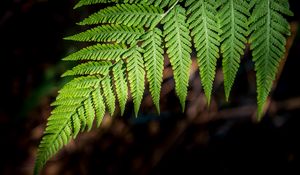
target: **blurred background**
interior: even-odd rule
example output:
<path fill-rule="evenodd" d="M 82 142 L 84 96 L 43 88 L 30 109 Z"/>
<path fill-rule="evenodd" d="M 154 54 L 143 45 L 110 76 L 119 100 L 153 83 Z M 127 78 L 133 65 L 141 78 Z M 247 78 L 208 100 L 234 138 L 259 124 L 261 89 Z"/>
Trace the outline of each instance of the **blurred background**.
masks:
<path fill-rule="evenodd" d="M 256 112 L 255 74 L 252 61 L 248 53 L 243 59 L 229 103 L 225 101 L 223 89 L 223 81 L 221 69 L 217 72 L 212 103 L 209 109 L 205 106 L 205 100 L 195 62 L 193 65 L 186 111 L 181 113 L 179 101 L 175 95 L 171 69 L 167 68 L 164 73 L 164 78 L 161 102 L 161 116 L 157 115 L 147 90 L 138 119 L 134 117 L 132 103 L 128 103 L 125 114 L 122 118 L 117 114 L 113 118 L 106 116 L 100 128 L 94 129 L 90 132 L 82 134 L 57 154 L 53 159 L 49 160 L 42 172 L 43 175 L 92 175 L 96 174 L 109 175 L 123 174 L 144 175 L 177 174 L 250 173 L 263 173 L 300 174 L 300 89 L 299 79 L 300 53 L 299 6 L 295 0 L 291 2 L 291 8 L 296 16 L 289 18 L 292 28 L 292 36 L 288 39 L 286 59 L 282 61 L 272 95 L 265 110 L 266 114 L 261 122 L 255 122 Z M 54 101 L 58 89 L 69 79 L 61 79 L 60 75 L 73 64 L 60 61 L 66 55 L 86 45 L 62 40 L 63 37 L 74 34 L 85 29 L 74 24 L 101 7 L 100 5 L 72 10 L 75 0 L 1 0 L 0 11 L 0 53 L 1 65 L 0 136 L 1 140 L 0 159 L 0 174 L 7 175 L 13 174 L 20 175 L 28 175 L 32 174 L 37 148 L 51 110 L 50 103 Z"/>

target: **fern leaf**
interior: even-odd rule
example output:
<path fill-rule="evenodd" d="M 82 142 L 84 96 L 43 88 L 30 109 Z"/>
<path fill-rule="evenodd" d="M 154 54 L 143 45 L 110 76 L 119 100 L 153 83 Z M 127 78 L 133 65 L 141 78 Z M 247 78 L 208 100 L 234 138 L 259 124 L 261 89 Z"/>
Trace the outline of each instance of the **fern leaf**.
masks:
<path fill-rule="evenodd" d="M 77 115 L 79 119 L 81 125 L 80 126 L 80 131 L 83 132 L 86 130 L 87 126 L 87 119 L 85 115 L 85 110 L 83 105 L 79 105 L 81 106 L 78 106 L 77 113 Z"/>
<path fill-rule="evenodd" d="M 162 8 L 173 5 L 177 0 L 80 0 L 74 7 L 74 9 L 84 6 L 89 5 L 103 3 L 124 2 L 122 3 L 137 4 L 137 3 L 144 4 L 158 6 Z"/>
<path fill-rule="evenodd" d="M 93 106 L 93 105 L 91 97 L 87 98 L 83 103 L 84 111 L 84 115 L 82 115 L 86 117 L 87 131 L 90 131 L 93 125 L 93 123 L 95 116 L 95 112 Z"/>
<path fill-rule="evenodd" d="M 249 41 L 251 44 L 250 48 L 252 51 L 253 60 L 255 64 L 257 88 L 258 114 L 261 115 L 263 110 L 264 105 L 271 90 L 273 81 L 275 78 L 279 63 L 285 52 L 286 36 L 290 34 L 290 27 L 288 21 L 281 15 L 294 15 L 289 9 L 289 5 L 287 0 L 256 0 L 254 7 L 253 12 L 249 20 L 251 25 L 250 26 L 250 33 L 251 33 Z"/>
<path fill-rule="evenodd" d="M 216 5 L 215 1 L 211 0 L 201 0 L 197 1 L 191 0 L 186 0 L 186 6 L 188 7 L 187 14 L 189 14 L 188 23 L 191 30 L 191 35 L 195 38 L 193 39 L 197 54 L 197 61 L 199 66 L 200 72 L 201 81 L 204 88 L 204 91 L 206 95 L 208 103 L 210 102 L 212 89 L 215 76 L 217 59 L 219 55 L 220 38 L 218 34 L 220 33 L 220 29 L 217 20 L 218 22 L 217 16 Z"/>
<path fill-rule="evenodd" d="M 183 111 L 185 108 L 185 102 L 187 94 L 189 79 L 189 73 L 192 61 L 191 60 L 190 55 L 192 51 L 191 48 L 192 44 L 191 43 L 191 38 L 189 34 L 188 24 L 186 22 L 186 10 L 179 5 L 176 5 L 164 19 L 163 21 L 164 25 L 164 31 L 163 33 L 165 37 L 166 46 L 168 55 L 172 66 L 174 76 L 175 84 L 175 89 L 180 101 Z"/>
<path fill-rule="evenodd" d="M 117 4 L 117 5 L 100 10 L 100 11 L 93 14 L 78 24 L 81 25 L 85 25 L 107 23 L 120 24 L 124 25 L 138 27 L 136 26 L 142 27 L 140 26 L 150 27 L 154 25 L 155 26 L 160 21 L 162 14 L 163 16 L 163 11 L 161 8 L 150 5 L 140 4 Z"/>
<path fill-rule="evenodd" d="M 83 96 L 86 98 L 81 98 L 81 103 L 71 104 L 60 104 L 52 111 L 51 115 L 48 120 L 47 127 L 41 142 L 39 148 L 36 161 L 34 170 L 34 174 L 37 174 L 48 159 L 51 157 L 59 150 L 70 141 L 71 137 L 78 134 L 79 130 L 85 130 L 86 125 L 88 130 L 91 128 L 94 117 L 94 109 L 91 105 L 91 96 Z M 89 87 L 95 87 L 89 89 L 89 95 L 93 92 L 95 88 L 99 87 L 101 79 L 95 76 L 90 76 L 86 77 L 77 78 L 66 84 L 60 92 L 60 96 L 58 96 L 58 99 L 71 98 L 73 97 L 68 95 L 70 94 L 68 90 L 76 86 L 79 91 L 82 87 L 86 90 Z M 93 83 L 90 82 L 91 79 L 96 80 L 98 83 L 91 86 Z M 78 101 L 77 97 L 74 98 Z"/>
<path fill-rule="evenodd" d="M 90 46 L 86 48 L 80 50 L 64 58 L 63 60 L 68 61 L 82 60 L 93 61 L 99 60 L 110 61 L 114 60 L 115 61 L 120 59 L 122 54 L 126 51 L 126 46 L 122 44 L 95 44 L 97 45 Z"/>
<path fill-rule="evenodd" d="M 116 2 L 119 0 L 80 0 L 74 7 L 74 9 L 76 9 L 83 6 L 95 4 L 102 3 L 107 3 Z"/>
<path fill-rule="evenodd" d="M 56 121 L 58 115 L 53 115 L 49 117 L 53 120 L 52 121 L 58 122 L 57 123 L 53 122 L 49 122 L 49 123 L 46 130 L 45 129 L 45 134 L 41 142 L 40 143 L 38 151 L 34 170 L 34 174 L 38 174 L 38 173 L 47 160 L 54 155 L 57 151 L 61 149 L 63 145 L 67 144 L 70 141 L 71 137 L 71 130 L 69 126 L 71 121 L 67 118 L 64 119 L 64 120 Z"/>
<path fill-rule="evenodd" d="M 103 90 L 104 98 L 105 96 L 105 101 L 111 116 L 112 116 L 115 110 L 115 97 L 110 77 L 107 77 L 105 78 L 101 81 L 101 85 Z"/>
<path fill-rule="evenodd" d="M 178 2 L 182 2 L 182 0 L 124 0 L 124 3 L 139 3 L 143 4 L 152 5 L 156 7 L 164 8 L 166 7 L 170 7 L 177 4 Z"/>
<path fill-rule="evenodd" d="M 120 25 L 116 25 L 112 24 L 113 25 L 105 25 L 99 26 L 94 28 L 75 35 L 64 38 L 66 40 L 80 41 L 89 42 L 101 42 L 105 43 L 110 42 L 125 43 L 130 44 L 137 41 L 136 40 L 143 34 L 144 34 L 144 29 L 141 27 L 132 27 Z"/>
<path fill-rule="evenodd" d="M 171 64 L 174 76 L 176 93 L 184 111 L 188 88 L 191 63 L 192 41 L 196 51 L 201 80 L 208 103 L 210 102 L 216 70 L 216 65 L 219 54 L 219 48 L 221 49 L 224 77 L 225 94 L 228 99 L 240 63 L 240 59 L 244 52 L 247 35 L 250 35 L 249 40 L 256 72 L 257 84 L 258 114 L 262 114 L 263 107 L 271 88 L 279 63 L 285 52 L 286 37 L 290 32 L 289 24 L 283 15 L 293 15 L 289 8 L 288 0 L 152 0 L 80 0 L 74 8 L 99 3 L 111 3 L 111 7 L 105 8 L 83 20 L 80 25 L 100 24 L 99 26 L 64 39 L 70 40 L 92 42 L 98 42 L 98 44 L 82 49 L 68 56 L 63 60 L 78 61 L 84 61 L 62 75 L 65 76 L 79 76 L 68 83 L 60 90 L 55 102 L 51 104 L 54 108 L 51 113 L 41 142 L 39 146 L 34 172 L 36 175 L 46 161 L 80 132 L 88 131 L 92 128 L 94 121 L 99 126 L 107 110 L 113 116 L 117 100 L 123 116 L 128 98 L 128 84 L 133 99 L 135 116 L 137 115 L 142 101 L 145 88 L 145 74 L 153 101 L 159 113 L 159 105 L 163 70 L 164 66 L 164 54 L 163 43 Z M 186 9 L 181 6 L 184 1 Z"/>
<path fill-rule="evenodd" d="M 163 51 L 162 46 L 162 33 L 160 29 L 156 28 L 154 30 L 150 31 L 142 37 L 143 43 L 141 47 L 144 49 L 144 55 L 143 53 L 145 63 L 145 67 L 146 71 L 147 79 L 149 83 L 149 87 L 152 98 L 158 112 L 160 111 L 159 105 L 161 88 L 162 79 L 163 75 L 164 63 Z"/>
<path fill-rule="evenodd" d="M 99 82 L 99 78 L 96 76 L 88 76 L 84 77 L 85 76 L 76 78 L 65 85 L 64 88 L 63 88 L 58 92 L 60 93 L 65 90 L 68 89 L 72 89 L 85 88 L 89 88 L 97 86 Z"/>
<path fill-rule="evenodd" d="M 60 100 L 66 98 L 84 98 L 88 96 L 90 92 L 90 90 L 93 88 L 71 88 L 73 89 L 68 88 L 64 88 L 58 92 L 61 93 L 57 96 L 57 100 Z M 58 107 L 53 110 L 52 109 L 52 113 L 55 113 L 56 111 L 60 112 L 61 111 L 65 111 L 69 109 L 67 108 L 63 108 L 63 106 L 61 110 L 59 107 Z"/>
<path fill-rule="evenodd" d="M 79 65 L 75 67 L 71 70 L 66 71 L 62 76 L 64 77 L 65 76 L 82 75 L 107 75 L 109 72 L 110 68 L 112 64 L 108 62 L 88 62 Z"/>
<path fill-rule="evenodd" d="M 136 46 L 129 50 L 123 55 L 124 59 L 126 59 L 126 67 L 128 74 L 128 78 L 131 94 L 133 99 L 135 115 L 137 116 L 143 96 L 145 87 L 145 76 L 144 63 L 141 53 L 140 55 L 140 50 L 141 49 Z"/>
<path fill-rule="evenodd" d="M 126 72 L 124 66 L 123 67 L 124 63 L 121 61 L 117 63 L 116 63 L 113 68 L 113 76 L 115 88 L 119 104 L 121 112 L 121 115 L 123 115 L 125 110 L 126 103 L 128 98 L 128 90 L 127 81 L 125 75 L 126 77 Z"/>
<path fill-rule="evenodd" d="M 92 100 L 93 106 L 95 110 L 96 124 L 97 127 L 99 127 L 105 114 L 105 110 L 106 110 L 103 98 L 101 93 L 100 88 L 97 88 L 92 92 L 91 97 L 92 95 Z"/>
<path fill-rule="evenodd" d="M 222 45 L 221 43 L 221 50 L 223 57 L 222 63 L 223 63 L 224 84 L 225 90 L 225 95 L 227 100 L 228 100 L 230 93 L 232 87 L 240 64 L 240 57 L 244 54 L 245 44 L 248 40 L 246 39 L 248 28 L 248 16 L 250 16 L 248 4 L 245 0 L 221 0 L 222 4 L 221 8 L 218 14 L 220 21 L 222 33 L 221 36 Z"/>
<path fill-rule="evenodd" d="M 83 99 L 83 97 L 71 97 L 67 98 L 62 98 L 58 99 L 54 102 L 50 105 L 52 106 L 67 105 L 76 105 L 81 104 L 81 103 Z"/>
<path fill-rule="evenodd" d="M 177 5 L 178 3 L 184 1 L 182 0 L 161 0 L 161 2 L 159 6 L 159 7 L 163 8 L 166 7 L 170 7 L 174 5 Z"/>
<path fill-rule="evenodd" d="M 75 113 L 75 114 L 71 116 L 71 122 L 70 120 L 71 125 L 70 123 L 72 130 L 73 128 L 73 138 L 75 139 L 79 133 L 81 129 L 81 125 L 80 116 L 79 118 L 78 113 Z"/>

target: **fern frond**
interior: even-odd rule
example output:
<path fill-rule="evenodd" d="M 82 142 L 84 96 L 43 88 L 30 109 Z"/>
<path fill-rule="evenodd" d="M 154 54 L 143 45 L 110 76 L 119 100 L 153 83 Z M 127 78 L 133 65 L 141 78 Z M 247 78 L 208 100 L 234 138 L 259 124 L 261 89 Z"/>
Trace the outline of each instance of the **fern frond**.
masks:
<path fill-rule="evenodd" d="M 204 88 L 204 91 L 206 95 L 208 103 L 210 102 L 212 89 L 215 76 L 217 59 L 219 56 L 220 36 L 219 38 L 220 29 L 218 23 L 216 7 L 216 2 L 213 0 L 200 0 L 196 1 L 192 0 L 187 0 L 185 5 L 188 7 L 187 14 L 189 14 L 188 23 L 191 30 L 191 34 L 193 37 L 194 45 L 196 49 L 197 53 L 197 61 L 199 66 L 200 72 L 201 81 Z"/>
<path fill-rule="evenodd" d="M 191 38 L 189 34 L 188 24 L 186 22 L 186 10 L 179 5 L 176 5 L 164 19 L 163 21 L 164 27 L 163 25 L 164 30 L 163 34 L 164 34 L 166 44 L 165 45 L 167 49 L 167 53 L 169 57 L 172 67 L 174 76 L 175 84 L 175 89 L 180 101 L 183 111 L 185 108 L 185 101 L 186 99 L 189 81 L 189 73 L 192 61 L 191 60 L 191 53 L 192 51 L 191 46 L 192 46 L 191 42 Z"/>
<path fill-rule="evenodd" d="M 161 85 L 163 76 L 164 62 L 163 52 L 162 45 L 162 33 L 160 29 L 156 28 L 151 31 L 150 31 L 142 37 L 143 43 L 141 47 L 144 49 L 143 57 L 144 57 L 146 73 L 148 82 L 149 82 L 149 87 L 152 98 L 158 112 L 160 111 L 159 104 L 160 99 Z"/>
<path fill-rule="evenodd" d="M 71 70 L 66 71 L 62 76 L 64 77 L 65 76 L 82 75 L 107 75 L 109 72 L 112 65 L 110 62 L 89 62 L 78 65 Z"/>
<path fill-rule="evenodd" d="M 123 44 L 95 44 L 97 45 L 90 46 L 86 48 L 84 48 L 64 58 L 63 59 L 63 60 L 68 61 L 74 61 L 81 60 L 94 61 L 98 60 L 110 61 L 114 60 L 115 61 L 120 59 L 122 54 L 127 50 L 126 46 Z"/>
<path fill-rule="evenodd" d="M 74 9 L 76 9 L 83 6 L 95 4 L 102 3 L 110 3 L 119 1 L 117 0 L 80 0 L 74 7 Z"/>
<path fill-rule="evenodd" d="M 151 5 L 157 6 L 163 8 L 167 6 L 170 6 L 174 4 L 178 0 L 80 0 L 74 7 L 74 9 L 84 6 L 89 5 L 103 3 L 112 3 L 117 2 L 121 3 L 138 4 L 136 3 Z"/>
<path fill-rule="evenodd" d="M 199 66 L 201 80 L 208 103 L 210 102 L 216 70 L 217 59 L 220 55 L 219 47 L 223 56 L 224 83 L 226 98 L 228 98 L 236 76 L 241 57 L 244 53 L 246 39 L 250 34 L 249 41 L 255 65 L 257 84 L 258 113 L 261 115 L 263 107 L 271 88 L 280 61 L 285 51 L 286 36 L 290 33 L 289 23 L 282 15 L 292 15 L 289 6 L 288 0 L 153 0 L 80 0 L 74 8 L 99 3 L 109 3 L 110 7 L 105 8 L 83 20 L 79 25 L 99 24 L 99 26 L 65 38 L 74 41 L 97 42 L 97 44 L 80 50 L 64 58 L 66 60 L 83 62 L 64 73 L 63 76 L 79 76 L 68 83 L 60 90 L 55 102 L 51 104 L 54 108 L 51 113 L 38 152 L 34 171 L 36 175 L 46 161 L 80 132 L 89 131 L 92 127 L 94 122 L 99 126 L 107 110 L 112 116 L 115 110 L 117 101 L 123 116 L 128 98 L 128 86 L 133 100 L 135 116 L 137 115 L 143 98 L 145 87 L 145 75 L 149 84 L 149 89 L 154 103 L 159 113 L 160 94 L 164 64 L 164 46 L 173 70 L 176 93 L 184 110 L 188 91 L 192 49 L 196 49 L 196 59 Z M 181 6 L 185 1 L 185 9 Z"/>
<path fill-rule="evenodd" d="M 38 151 L 34 170 L 34 174 L 38 174 L 38 173 L 42 167 L 50 157 L 51 157 L 59 150 L 70 141 L 72 132 L 70 125 L 70 120 L 65 116 L 67 115 L 63 115 L 64 118 L 62 120 L 61 116 L 57 115 L 53 115 L 49 117 L 52 119 L 47 121 L 49 121 L 47 127 L 46 131 L 45 129 L 45 134 L 40 144 Z"/>
<path fill-rule="evenodd" d="M 95 116 L 95 111 L 93 107 L 92 98 L 91 97 L 87 98 L 83 103 L 83 107 L 84 107 L 85 114 L 81 116 L 85 116 L 86 121 L 87 131 L 90 131 L 92 127 Z M 83 130 L 84 132 L 84 129 Z"/>
<path fill-rule="evenodd" d="M 250 26 L 250 33 L 251 33 L 249 41 L 251 45 L 250 48 L 252 51 L 253 60 L 255 64 L 257 87 L 258 115 L 261 116 L 263 109 L 264 105 L 271 90 L 273 81 L 275 78 L 279 63 L 285 52 L 286 36 L 290 34 L 290 27 L 288 21 L 281 15 L 294 15 L 289 9 L 289 5 L 287 0 L 256 0 L 254 7 L 253 12 L 249 20 L 251 25 Z"/>
<path fill-rule="evenodd" d="M 92 93 L 91 95 L 93 106 L 95 110 L 96 124 L 97 127 L 99 127 L 105 114 L 106 108 L 104 102 L 103 97 L 101 93 L 100 88 L 96 88 Z"/>
<path fill-rule="evenodd" d="M 88 30 L 75 35 L 64 38 L 65 40 L 69 40 L 85 42 L 101 42 L 106 43 L 110 42 L 125 43 L 130 44 L 134 42 L 144 34 L 144 29 L 141 27 L 133 27 L 111 24 L 113 25 L 102 25 Z"/>
<path fill-rule="evenodd" d="M 83 104 L 82 105 L 78 107 L 77 111 L 77 115 L 81 123 L 79 124 L 81 124 L 80 127 L 80 131 L 83 132 L 87 127 L 87 119 L 85 115 L 85 110 Z"/>
<path fill-rule="evenodd" d="M 58 99 L 50 105 L 52 106 L 67 105 L 77 105 L 81 104 L 81 103 L 83 99 L 82 97 L 68 97 L 70 98 L 65 97 L 67 98 L 62 98 Z"/>
<path fill-rule="evenodd" d="M 143 58 L 140 52 L 140 48 L 137 47 L 139 46 L 136 46 L 129 50 L 123 55 L 124 59 L 126 59 L 126 67 L 128 74 L 128 78 L 130 89 L 130 91 L 132 95 L 134 106 L 135 115 L 137 116 L 140 106 L 143 97 L 145 86 L 145 76 L 144 63 Z"/>
<path fill-rule="evenodd" d="M 240 64 L 240 57 L 244 54 L 245 44 L 247 42 L 247 38 L 246 38 L 248 30 L 248 16 L 250 16 L 248 3 L 244 0 L 222 0 L 221 8 L 218 13 L 219 18 L 222 32 L 221 37 L 222 44 L 221 45 L 221 50 L 223 58 L 222 62 L 223 66 L 224 81 L 225 95 L 227 100 L 228 100 L 230 93 L 232 87 Z"/>
<path fill-rule="evenodd" d="M 101 85 L 103 90 L 103 94 L 105 98 L 105 101 L 109 111 L 110 115 L 112 116 L 115 110 L 115 99 L 116 101 L 115 97 L 110 77 L 106 76 L 108 77 L 106 77 L 101 81 Z"/>
<path fill-rule="evenodd" d="M 70 89 L 85 88 L 89 88 L 97 86 L 99 82 L 99 79 L 95 78 L 95 76 L 87 76 L 85 77 L 79 77 L 73 80 L 69 83 L 68 83 L 59 91 L 57 92 L 62 93 L 60 92 L 66 89 Z"/>
<path fill-rule="evenodd" d="M 90 88 L 73 88 L 71 89 L 67 88 L 63 88 L 63 89 L 59 91 L 59 95 L 57 96 L 57 100 L 58 100 L 71 97 L 72 98 L 83 98 L 88 97 L 90 92 L 92 88 L 92 87 Z M 58 107 L 51 111 L 52 115 L 54 113 L 64 111 L 69 112 L 68 109 L 61 106 Z M 72 111 L 72 109 L 69 110 Z"/>
<path fill-rule="evenodd" d="M 183 0 L 161 0 L 161 2 L 159 6 L 162 8 L 167 7 L 172 8 L 172 6 L 176 5 L 180 2 L 183 2 Z"/>
<path fill-rule="evenodd" d="M 34 174 L 37 174 L 48 159 L 53 155 L 60 149 L 69 142 L 72 136 L 76 136 L 80 130 L 84 131 L 87 127 L 88 131 L 92 126 L 93 120 L 95 115 L 94 113 L 94 109 L 92 105 L 92 100 L 91 95 L 95 89 L 99 88 L 101 78 L 94 76 L 88 76 L 86 77 L 76 78 L 64 86 L 60 92 L 58 99 L 66 99 L 70 100 L 72 98 L 77 101 L 77 103 L 65 104 L 57 103 L 58 106 L 52 111 L 51 115 L 48 120 L 47 127 L 44 133 L 44 135 L 40 144 L 38 152 L 34 170 Z M 75 97 L 69 95 L 69 89 L 72 89 L 73 87 L 77 87 L 78 92 L 84 89 L 84 93 Z M 86 90 L 89 88 L 88 93 Z M 87 92 L 88 96 L 85 94 Z"/>
<path fill-rule="evenodd" d="M 136 26 L 143 27 L 141 26 L 149 27 L 157 25 L 157 24 L 161 19 L 162 14 L 163 16 L 163 11 L 161 8 L 150 5 L 140 4 L 117 4 L 117 5 L 110 7 L 104 9 L 99 11 L 80 22 L 79 25 L 85 25 L 107 23 L 120 24 L 124 25 L 138 27 Z"/>
<path fill-rule="evenodd" d="M 124 62 L 123 61 L 119 61 L 121 62 L 116 63 L 113 68 L 113 77 L 114 81 L 115 89 L 121 112 L 121 115 L 123 115 L 125 110 L 126 103 L 128 98 L 128 88 L 126 76 L 126 71 L 124 66 Z"/>
<path fill-rule="evenodd" d="M 156 7 L 164 8 L 166 7 L 170 7 L 177 4 L 178 2 L 182 2 L 182 0 L 124 0 L 124 3 L 139 3 L 143 4 L 152 5 Z"/>

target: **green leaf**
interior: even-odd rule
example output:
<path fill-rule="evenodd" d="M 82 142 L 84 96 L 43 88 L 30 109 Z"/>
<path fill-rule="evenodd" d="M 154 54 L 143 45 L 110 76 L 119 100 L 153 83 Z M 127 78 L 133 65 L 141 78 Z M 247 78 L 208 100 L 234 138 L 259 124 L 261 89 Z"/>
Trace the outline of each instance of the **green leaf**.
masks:
<path fill-rule="evenodd" d="M 116 24 L 120 24 L 129 26 L 138 27 L 136 26 L 143 27 L 141 26 L 149 27 L 157 25 L 157 24 L 160 20 L 162 15 L 163 15 L 163 11 L 161 8 L 150 5 L 140 4 L 117 4 L 117 5 L 100 10 L 100 11 L 93 14 L 78 24 L 81 25 L 101 24 L 105 23 Z"/>
<path fill-rule="evenodd" d="M 201 80 L 208 102 L 210 102 L 218 59 L 220 53 L 219 48 L 223 57 L 223 66 L 225 94 L 228 98 L 236 76 L 241 57 L 244 53 L 246 39 L 250 34 L 249 41 L 255 66 L 257 81 L 258 112 L 261 117 L 264 104 L 271 89 L 278 67 L 279 63 L 285 52 L 286 37 L 290 34 L 289 24 L 283 15 L 293 15 L 289 8 L 288 0 L 152 0 L 79 0 L 75 8 L 85 5 L 100 3 L 109 3 L 107 7 L 83 20 L 80 24 L 100 24 L 93 28 L 72 36 L 66 37 L 67 40 L 90 42 L 96 42 L 96 44 L 80 50 L 68 56 L 64 60 L 81 62 L 63 75 L 76 77 L 64 86 L 60 91 L 55 101 L 51 104 L 54 108 L 51 113 L 41 142 L 39 146 L 34 172 L 37 175 L 46 161 L 50 158 L 80 132 L 90 131 L 95 121 L 98 127 L 107 111 L 113 116 L 117 100 L 123 116 L 128 98 L 128 84 L 133 99 L 135 115 L 137 115 L 143 98 L 145 87 L 145 74 L 149 83 L 149 89 L 154 103 L 159 113 L 159 106 L 162 78 L 164 66 L 164 56 L 167 56 L 170 60 L 174 76 L 176 93 L 184 110 L 188 90 L 192 50 L 196 51 L 196 59 L 199 66 Z M 185 1 L 185 9 L 180 5 Z"/>
<path fill-rule="evenodd" d="M 187 0 L 186 5 L 188 8 L 187 13 L 189 16 L 188 20 L 189 26 L 191 30 L 191 34 L 193 37 L 194 45 L 196 49 L 197 53 L 197 61 L 199 66 L 200 72 L 201 81 L 204 88 L 204 91 L 206 95 L 208 103 L 210 103 L 214 80 L 215 76 L 217 59 L 219 57 L 219 53 L 220 39 L 219 35 L 220 31 L 220 27 L 217 22 L 218 21 L 217 16 L 216 5 L 215 1 L 211 0 L 198 0 L 200 1 Z"/>
<path fill-rule="evenodd" d="M 128 88 L 127 83 L 126 74 L 124 66 L 124 62 L 123 61 L 119 61 L 121 62 L 116 63 L 113 68 L 113 77 L 114 81 L 115 89 L 121 112 L 121 115 L 123 115 L 125 110 L 126 103 L 128 98 Z"/>
<path fill-rule="evenodd" d="M 110 42 L 123 43 L 131 44 L 134 42 L 144 34 L 144 29 L 140 27 L 132 27 L 120 25 L 110 24 L 112 25 L 102 25 L 88 30 L 75 35 L 64 38 L 65 40 L 69 40 L 87 42 L 93 42 L 112 43 Z"/>
<path fill-rule="evenodd" d="M 110 68 L 112 64 L 107 62 L 88 62 L 79 65 L 75 67 L 71 70 L 66 71 L 62 76 L 64 77 L 65 76 L 82 75 L 107 75 L 109 72 Z"/>
<path fill-rule="evenodd" d="M 191 38 L 189 34 L 188 24 L 186 22 L 186 10 L 179 5 L 176 5 L 164 19 L 163 22 L 164 26 L 164 30 L 163 32 L 165 39 L 167 51 L 172 67 L 174 76 L 175 84 L 175 89 L 180 101 L 183 112 L 185 108 L 185 102 L 187 94 L 189 79 L 189 73 L 192 61 L 191 60 L 191 53 L 192 51 L 191 46 L 192 46 L 191 42 Z"/>
<path fill-rule="evenodd" d="M 142 56 L 139 51 L 139 47 L 133 47 L 133 48 L 127 51 L 123 56 L 126 60 L 126 67 L 128 74 L 128 80 L 132 97 L 133 99 L 135 115 L 137 116 L 143 96 L 145 87 L 145 77 L 144 62 Z"/>
<path fill-rule="evenodd" d="M 162 45 L 162 33 L 160 29 L 156 28 L 155 29 L 150 31 L 146 34 L 143 36 L 142 40 L 144 41 L 141 47 L 145 50 L 143 54 L 145 63 L 145 68 L 147 75 L 147 79 L 149 83 L 149 87 L 152 98 L 158 112 L 160 111 L 159 103 L 160 99 L 161 85 L 163 76 L 164 62 L 163 52 Z"/>
<path fill-rule="evenodd" d="M 88 99 L 87 99 L 83 102 L 84 110 L 84 116 L 86 116 L 87 131 L 90 131 L 93 125 L 93 122 L 95 118 L 95 112 L 93 106 L 92 100 L 90 96 Z"/>
<path fill-rule="evenodd" d="M 74 9 L 76 9 L 83 6 L 95 4 L 102 3 L 107 3 L 116 2 L 119 0 L 80 0 L 74 7 Z"/>
<path fill-rule="evenodd" d="M 38 173 L 47 160 L 55 154 L 59 150 L 70 141 L 71 137 L 78 134 L 79 130 L 84 131 L 87 125 L 88 130 L 91 128 L 94 117 L 94 111 L 91 105 L 91 98 L 90 94 L 92 94 L 95 88 L 99 88 L 99 86 L 101 79 L 95 76 L 90 76 L 86 77 L 76 78 L 64 86 L 60 92 L 60 95 L 56 98 L 61 99 L 74 97 L 69 94 L 70 90 L 68 89 L 74 89 L 76 87 L 77 92 L 74 98 L 77 100 L 79 99 L 77 98 L 79 91 L 84 89 L 84 98 L 81 98 L 81 103 L 71 104 L 64 104 L 58 103 L 56 108 L 52 112 L 50 117 L 49 117 L 46 129 L 38 150 L 34 171 L 34 174 L 38 174 Z M 94 86 L 87 91 L 85 90 L 89 87 L 93 84 Z"/>
<path fill-rule="evenodd" d="M 120 59 L 122 54 L 127 50 L 125 45 L 121 44 L 95 44 L 97 45 L 90 46 L 86 48 L 80 50 L 64 58 L 63 60 L 68 61 L 75 61 L 79 60 L 92 61 L 97 61 L 101 60 L 106 61 L 115 61 Z"/>
<path fill-rule="evenodd" d="M 244 54 L 245 44 L 247 42 L 248 20 L 248 16 L 250 16 L 249 10 L 249 6 L 247 2 L 243 0 L 221 0 L 222 4 L 221 8 L 218 13 L 219 18 L 222 32 L 221 37 L 222 44 L 221 45 L 221 50 L 223 58 L 222 62 L 223 66 L 224 81 L 225 93 L 226 99 L 228 100 L 230 93 L 232 87 L 240 64 L 240 57 Z"/>
<path fill-rule="evenodd" d="M 265 103 L 269 94 L 271 90 L 273 81 L 274 81 L 279 64 L 285 53 L 286 36 L 290 34 L 290 27 L 288 21 L 281 15 L 294 15 L 289 9 L 289 5 L 287 0 L 256 0 L 252 14 L 249 20 L 250 22 L 250 33 L 251 33 L 249 41 L 251 45 L 250 48 L 252 51 L 253 60 L 255 63 L 257 90 L 258 111 L 258 115 L 261 117 Z"/>
<path fill-rule="evenodd" d="M 112 116 L 115 110 L 115 99 L 116 101 L 115 97 L 110 77 L 108 77 L 104 78 L 101 82 L 101 85 L 103 90 L 104 98 L 105 96 L 105 101 L 111 116 Z"/>
<path fill-rule="evenodd" d="M 105 110 L 106 110 L 104 102 L 102 95 L 100 91 L 100 88 L 97 88 L 92 92 L 91 97 L 92 95 L 92 100 L 93 106 L 95 110 L 96 124 L 97 127 L 99 127 L 105 114 Z"/>

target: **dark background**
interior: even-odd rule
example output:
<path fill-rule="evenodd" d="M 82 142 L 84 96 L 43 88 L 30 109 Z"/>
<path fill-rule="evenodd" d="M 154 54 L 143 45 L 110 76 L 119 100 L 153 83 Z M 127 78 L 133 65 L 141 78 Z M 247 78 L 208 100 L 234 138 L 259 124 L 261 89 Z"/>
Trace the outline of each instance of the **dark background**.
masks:
<path fill-rule="evenodd" d="M 100 128 L 81 135 L 76 141 L 72 141 L 69 145 L 48 162 L 42 173 L 46 175 L 55 174 L 151 174 L 155 175 L 164 174 L 172 174 L 253 173 L 265 173 L 300 174 L 299 150 L 300 128 L 300 102 L 299 67 L 300 33 L 297 27 L 299 20 L 299 6 L 295 0 L 291 4 L 291 9 L 295 12 L 295 16 L 288 19 L 293 23 L 293 38 L 288 41 L 292 46 L 289 51 L 287 60 L 273 93 L 269 109 L 264 119 L 260 123 L 254 121 L 255 111 L 255 78 L 253 70 L 253 64 L 249 55 L 244 58 L 233 90 L 230 103 L 225 102 L 222 84 L 221 72 L 218 70 L 214 92 L 214 97 L 210 109 L 206 109 L 198 74 L 194 74 L 191 79 L 186 113 L 181 113 L 178 100 L 172 88 L 174 84 L 172 78 L 165 78 L 164 83 L 161 104 L 162 115 L 158 117 L 146 92 L 139 118 L 135 119 L 132 114 L 132 103 L 127 104 L 125 117 L 106 117 Z M 0 119 L 0 136 L 1 142 L 0 157 L 0 175 L 13 174 L 24 175 L 31 174 L 38 145 L 51 109 L 49 105 L 55 98 L 58 89 L 66 80 L 59 77 L 72 64 L 59 61 L 65 56 L 84 45 L 62 40 L 63 37 L 73 34 L 84 29 L 74 24 L 101 7 L 71 9 L 76 2 L 72 0 L 2 0 L 0 4 L 0 58 L 1 62 L 0 73 L 1 78 Z"/>

